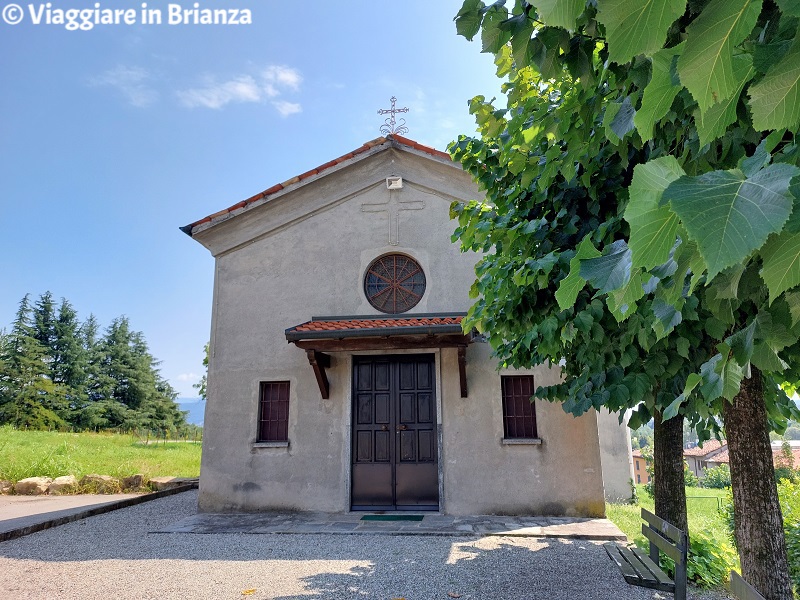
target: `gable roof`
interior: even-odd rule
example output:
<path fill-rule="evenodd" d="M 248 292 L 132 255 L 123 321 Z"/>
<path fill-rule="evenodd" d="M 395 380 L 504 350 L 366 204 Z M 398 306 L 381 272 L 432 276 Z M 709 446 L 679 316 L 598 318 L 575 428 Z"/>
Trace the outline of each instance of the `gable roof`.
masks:
<path fill-rule="evenodd" d="M 452 162 L 450 155 L 434 148 L 423 145 L 411 139 L 394 134 L 384 137 L 380 137 L 367 142 L 352 151 L 280 183 L 276 184 L 249 198 L 180 228 L 185 233 L 191 237 L 196 228 L 206 225 L 211 226 L 245 210 L 252 208 L 254 203 L 260 204 L 277 195 L 282 195 L 286 189 L 295 189 L 303 185 L 316 176 L 326 174 L 338 166 L 349 164 L 374 153 L 391 147 L 396 148 L 408 149 L 428 155 L 437 159 Z"/>
<path fill-rule="evenodd" d="M 693 448 L 685 449 L 683 452 L 684 456 L 699 457 L 704 457 L 715 452 L 717 452 L 721 449 L 727 448 L 727 443 L 724 441 L 720 442 L 719 440 L 714 439 L 705 441 L 702 446 L 697 446 Z"/>

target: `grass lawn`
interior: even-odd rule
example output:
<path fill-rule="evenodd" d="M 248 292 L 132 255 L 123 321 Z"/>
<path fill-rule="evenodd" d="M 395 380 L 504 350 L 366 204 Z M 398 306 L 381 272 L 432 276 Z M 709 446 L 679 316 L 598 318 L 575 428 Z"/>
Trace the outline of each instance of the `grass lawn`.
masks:
<path fill-rule="evenodd" d="M 724 490 L 686 487 L 687 503 L 687 513 L 690 537 L 693 533 L 701 533 L 712 540 L 714 544 L 732 546 L 723 517 L 718 512 L 718 502 L 724 502 L 728 492 Z M 646 548 L 646 539 L 641 532 L 642 521 L 640 515 L 640 509 L 645 508 L 654 513 L 654 500 L 645 492 L 643 484 L 636 487 L 640 501 L 640 505 L 620 504 L 606 504 L 607 517 L 619 527 L 627 537 L 639 547 Z"/>
<path fill-rule="evenodd" d="M 143 444 L 139 439 L 131 435 L 104 433 L 67 433 L 36 431 L 21 431 L 5 426 L 0 428 L 0 479 L 15 481 L 29 477 L 38 476 L 56 477 L 70 474 L 79 477 L 92 473 L 122 477 L 140 473 L 148 477 L 167 476 L 198 477 L 200 468 L 201 444 L 189 442 L 176 442 Z"/>

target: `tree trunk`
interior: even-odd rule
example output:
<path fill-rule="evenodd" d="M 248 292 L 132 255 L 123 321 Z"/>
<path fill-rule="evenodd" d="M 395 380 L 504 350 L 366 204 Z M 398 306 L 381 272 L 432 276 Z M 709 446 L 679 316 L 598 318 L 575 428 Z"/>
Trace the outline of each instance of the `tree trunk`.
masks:
<path fill-rule="evenodd" d="M 789 574 L 782 516 L 777 494 L 761 372 L 751 365 L 751 376 L 743 380 L 739 394 L 733 399 L 733 403 L 724 402 L 723 415 L 728 446 L 734 505 L 734 532 L 740 557 L 743 577 L 768 600 L 793 600 L 792 587 Z"/>
<path fill-rule="evenodd" d="M 683 417 L 679 415 L 666 421 L 662 421 L 661 412 L 655 410 L 654 419 L 654 451 L 653 455 L 654 477 L 654 494 L 656 515 L 672 524 L 676 527 L 688 533 L 684 476 L 683 439 Z"/>

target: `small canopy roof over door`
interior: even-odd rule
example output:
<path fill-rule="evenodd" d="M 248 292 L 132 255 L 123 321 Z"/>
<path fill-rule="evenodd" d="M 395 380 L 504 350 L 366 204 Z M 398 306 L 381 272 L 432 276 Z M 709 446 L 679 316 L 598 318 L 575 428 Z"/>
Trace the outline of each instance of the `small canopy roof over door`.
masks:
<path fill-rule="evenodd" d="M 461 323 L 465 313 L 436 314 L 396 316 L 385 316 L 315 317 L 311 320 L 285 330 L 287 341 L 306 351 L 310 363 L 313 369 L 323 398 L 329 398 L 329 385 L 325 369 L 330 366 L 330 358 L 327 352 L 345 352 L 375 350 L 389 351 L 411 349 L 458 348 L 461 397 L 467 397 L 466 360 L 466 348 L 477 337 L 475 332 L 464 334 Z"/>

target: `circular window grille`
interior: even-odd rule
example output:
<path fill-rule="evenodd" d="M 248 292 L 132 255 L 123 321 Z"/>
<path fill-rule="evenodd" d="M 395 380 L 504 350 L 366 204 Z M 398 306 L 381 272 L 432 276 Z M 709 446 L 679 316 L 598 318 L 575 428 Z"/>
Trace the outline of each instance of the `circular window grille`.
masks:
<path fill-rule="evenodd" d="M 410 257 L 400 254 L 391 254 L 379 258 L 372 262 L 367 271 L 365 278 L 364 287 L 366 296 L 371 305 L 380 311 L 391 314 L 406 312 L 415 306 L 421 300 L 426 288 L 426 278 L 419 264 Z"/>

